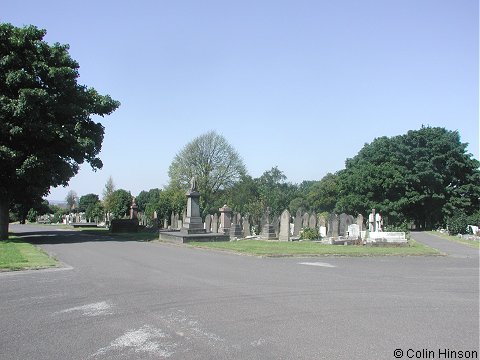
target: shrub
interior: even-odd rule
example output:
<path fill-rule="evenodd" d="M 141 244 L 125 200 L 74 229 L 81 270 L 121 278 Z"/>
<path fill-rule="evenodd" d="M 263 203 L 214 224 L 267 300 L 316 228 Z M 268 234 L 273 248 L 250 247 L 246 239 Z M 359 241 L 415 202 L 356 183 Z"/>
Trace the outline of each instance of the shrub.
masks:
<path fill-rule="evenodd" d="M 467 216 L 465 214 L 461 213 L 460 214 L 454 215 L 447 219 L 447 224 L 448 230 L 450 235 L 465 234 L 467 233 L 468 220 L 469 220 Z"/>
<path fill-rule="evenodd" d="M 314 228 L 305 228 L 301 233 L 301 237 L 299 238 L 306 240 L 312 240 L 319 239 L 321 238 L 319 233 L 318 229 Z"/>

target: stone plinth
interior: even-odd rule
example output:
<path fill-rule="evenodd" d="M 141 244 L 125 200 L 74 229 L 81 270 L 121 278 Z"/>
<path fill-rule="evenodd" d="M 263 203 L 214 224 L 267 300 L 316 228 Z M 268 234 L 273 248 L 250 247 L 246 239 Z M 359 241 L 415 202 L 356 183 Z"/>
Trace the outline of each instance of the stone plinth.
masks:
<path fill-rule="evenodd" d="M 191 190 L 186 193 L 187 199 L 187 209 L 185 219 L 182 226 L 180 232 L 184 234 L 204 234 L 207 232 L 204 228 L 202 219 L 200 216 L 200 212 L 199 203 L 200 193 L 194 190 Z"/>
<path fill-rule="evenodd" d="M 230 208 L 226 205 L 223 206 L 223 207 L 219 209 L 220 215 L 220 226 L 218 232 L 221 234 L 229 234 L 230 232 L 231 223 L 232 209 Z"/>
<path fill-rule="evenodd" d="M 224 241 L 228 241 L 230 240 L 228 235 L 212 233 L 194 234 L 190 233 L 190 234 L 180 231 L 159 231 L 159 240 L 161 241 L 173 243 L 203 242 Z"/>

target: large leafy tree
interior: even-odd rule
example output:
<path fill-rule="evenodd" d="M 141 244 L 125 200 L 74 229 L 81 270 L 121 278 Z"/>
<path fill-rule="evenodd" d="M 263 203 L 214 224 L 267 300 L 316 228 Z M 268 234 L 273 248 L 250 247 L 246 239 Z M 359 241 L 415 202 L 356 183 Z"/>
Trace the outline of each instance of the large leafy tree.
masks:
<path fill-rule="evenodd" d="M 170 186 L 186 190 L 188 189 L 192 177 L 196 178 L 204 209 L 209 209 L 211 206 L 212 196 L 221 190 L 232 186 L 246 171 L 243 161 L 233 147 L 228 143 L 224 137 L 213 131 L 211 131 L 194 139 L 189 143 L 176 155 L 169 168 Z"/>
<path fill-rule="evenodd" d="M 480 179 L 479 162 L 466 152 L 467 144 L 461 142 L 458 132 L 436 127 L 422 127 L 421 129 L 409 131 L 407 134 L 390 138 L 382 137 L 375 140 L 370 144 L 366 144 L 355 157 L 346 161 L 346 167 L 339 175 L 341 193 L 336 210 L 354 213 L 359 212 L 365 214 L 373 207 L 381 211 L 394 223 L 405 221 L 414 221 L 419 228 L 431 228 L 438 225 L 444 225 L 448 217 L 455 213 L 462 212 L 468 215 L 473 213 L 478 209 L 480 193 Z"/>
<path fill-rule="evenodd" d="M 128 215 L 132 202 L 132 197 L 131 193 L 123 189 L 119 189 L 114 191 L 111 195 L 111 207 L 110 211 L 113 219 L 117 219 L 125 217 Z"/>
<path fill-rule="evenodd" d="M 77 83 L 79 64 L 69 56 L 68 46 L 57 43 L 50 45 L 43 41 L 46 31 L 33 26 L 18 28 L 10 24 L 0 24 L 0 161 L 1 165 L 0 180 L 0 239 L 8 238 L 8 212 L 10 205 L 26 198 L 38 199 L 47 194 L 52 186 L 67 185 L 69 180 L 78 172 L 80 163 L 88 162 L 94 170 L 101 168 L 102 163 L 98 156 L 102 146 L 104 127 L 90 118 L 94 114 L 104 116 L 114 111 L 120 104 L 109 96 L 100 95 L 96 90 Z"/>

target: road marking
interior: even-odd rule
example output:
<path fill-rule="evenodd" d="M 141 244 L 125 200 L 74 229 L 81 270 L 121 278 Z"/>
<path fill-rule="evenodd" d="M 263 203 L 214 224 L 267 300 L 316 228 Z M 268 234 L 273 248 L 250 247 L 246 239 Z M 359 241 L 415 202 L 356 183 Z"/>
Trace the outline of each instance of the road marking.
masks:
<path fill-rule="evenodd" d="M 300 265 L 305 265 L 314 266 L 323 267 L 334 268 L 337 266 L 328 263 L 320 262 L 301 262 Z"/>
<path fill-rule="evenodd" d="M 82 312 L 84 316 L 93 316 L 108 315 L 112 314 L 111 307 L 113 306 L 105 301 L 99 302 L 85 305 L 71 308 L 63 310 L 56 314 L 63 313 L 68 313 L 77 311 Z"/>
<path fill-rule="evenodd" d="M 156 357 L 167 358 L 174 354 L 178 344 L 168 340 L 170 336 L 161 330 L 148 325 L 145 325 L 138 329 L 130 330 L 111 342 L 109 346 L 100 349 L 89 358 L 101 357 L 107 353 L 113 352 L 123 354 L 124 350 L 131 351 L 136 353 L 140 352 L 154 354 Z"/>

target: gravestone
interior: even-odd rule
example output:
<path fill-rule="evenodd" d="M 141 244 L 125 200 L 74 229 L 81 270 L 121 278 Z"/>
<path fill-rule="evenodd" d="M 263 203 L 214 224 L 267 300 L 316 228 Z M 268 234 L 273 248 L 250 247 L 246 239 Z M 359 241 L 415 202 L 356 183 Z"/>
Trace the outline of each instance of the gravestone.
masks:
<path fill-rule="evenodd" d="M 364 231 L 364 220 L 363 215 L 359 214 L 358 215 L 356 221 L 356 223 L 359 227 L 360 230 L 358 231 Z"/>
<path fill-rule="evenodd" d="M 265 223 L 262 228 L 261 235 L 260 233 L 260 238 L 266 240 L 274 240 L 278 239 L 275 233 L 275 231 L 273 227 L 270 222 L 270 209 L 267 207 L 266 211 L 264 215 Z"/>
<path fill-rule="evenodd" d="M 339 222 L 339 236 L 345 236 L 347 231 L 347 214 L 343 213 L 340 215 Z"/>
<path fill-rule="evenodd" d="M 251 235 L 250 225 L 249 221 L 248 216 L 244 216 L 246 217 L 243 217 L 243 227 L 244 237 L 252 236 Z"/>
<path fill-rule="evenodd" d="M 348 226 L 352 224 L 355 224 L 355 218 L 351 215 L 347 215 L 346 223 L 347 229 L 348 232 Z"/>
<path fill-rule="evenodd" d="M 324 226 L 325 228 L 326 224 L 326 220 L 324 215 L 320 215 L 318 218 L 318 226 Z"/>
<path fill-rule="evenodd" d="M 278 237 L 280 229 L 280 221 L 281 221 L 280 217 L 274 217 L 273 223 L 274 231 L 275 231 L 276 237 Z"/>
<path fill-rule="evenodd" d="M 327 236 L 330 237 L 337 238 L 339 235 L 339 220 L 337 215 L 335 214 L 330 214 L 328 220 L 328 229 Z"/>
<path fill-rule="evenodd" d="M 163 224 L 163 228 L 166 229 L 168 228 L 168 222 L 167 218 L 165 218 Z"/>
<path fill-rule="evenodd" d="M 229 236 L 230 234 L 230 239 L 235 239 L 243 238 L 243 229 L 241 225 L 241 215 L 238 213 L 233 215 L 233 223 L 231 224 L 230 231 Z"/>
<path fill-rule="evenodd" d="M 301 209 L 298 209 L 294 220 L 294 227 L 293 236 L 299 236 L 301 228 L 302 228 L 302 214 Z"/>
<path fill-rule="evenodd" d="M 309 215 L 307 211 L 306 214 L 305 212 L 302 218 L 302 228 L 304 229 L 308 227 L 309 217 Z"/>
<path fill-rule="evenodd" d="M 209 233 L 211 232 L 212 220 L 212 216 L 208 214 L 207 214 L 205 218 L 205 229 L 207 233 Z"/>
<path fill-rule="evenodd" d="M 130 219 L 138 219 L 138 206 L 137 206 L 135 197 L 132 198 L 132 203 L 130 209 Z"/>
<path fill-rule="evenodd" d="M 317 226 L 317 218 L 316 214 L 312 213 L 309 218 L 308 227 L 312 229 L 315 229 Z"/>
<path fill-rule="evenodd" d="M 376 231 L 375 224 L 375 209 L 372 209 L 372 212 L 369 214 L 368 227 L 369 232 L 374 232 Z"/>
<path fill-rule="evenodd" d="M 350 224 L 348 227 L 348 237 L 351 238 L 358 239 L 360 236 L 360 229 L 359 225 L 355 224 Z"/>
<path fill-rule="evenodd" d="M 206 232 L 204 228 L 202 219 L 200 215 L 200 211 L 199 202 L 200 194 L 197 190 L 196 178 L 192 177 L 190 190 L 186 193 L 187 201 L 187 206 L 185 211 L 184 211 L 182 224 L 181 231 L 184 234 L 205 234 Z"/>
<path fill-rule="evenodd" d="M 212 233 L 218 233 L 218 215 L 219 214 L 215 213 L 212 218 L 212 230 L 211 228 Z"/>
<path fill-rule="evenodd" d="M 176 212 L 175 214 L 174 219 L 174 225 L 172 225 L 172 228 L 177 229 L 177 230 L 181 228 L 181 225 L 179 223 L 179 216 Z"/>
<path fill-rule="evenodd" d="M 173 211 L 172 210 L 170 221 L 170 227 L 171 229 L 175 229 L 176 227 L 175 220 L 175 216 Z"/>
<path fill-rule="evenodd" d="M 222 208 L 219 209 L 220 213 L 220 222 L 219 233 L 222 233 L 227 235 L 230 231 L 231 223 L 232 209 L 230 208 L 225 204 Z"/>
<path fill-rule="evenodd" d="M 280 219 L 279 240 L 280 241 L 290 241 L 290 214 L 288 210 L 284 210 L 281 215 Z"/>

